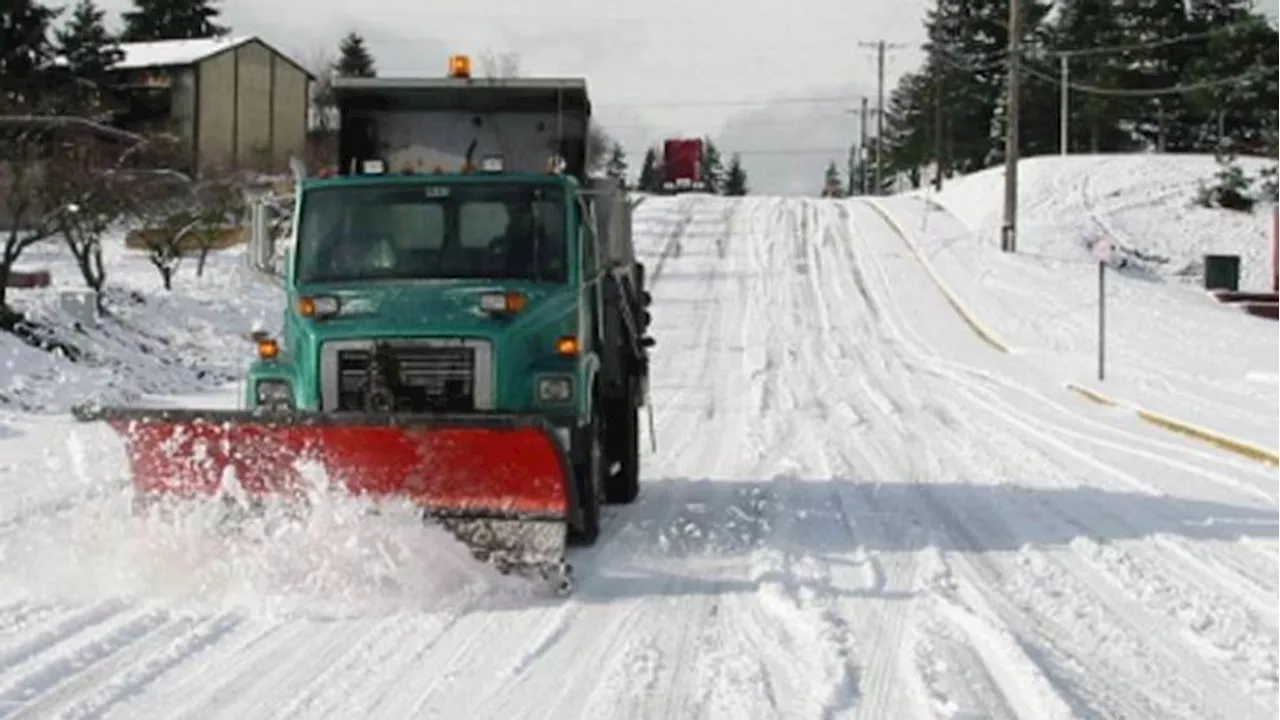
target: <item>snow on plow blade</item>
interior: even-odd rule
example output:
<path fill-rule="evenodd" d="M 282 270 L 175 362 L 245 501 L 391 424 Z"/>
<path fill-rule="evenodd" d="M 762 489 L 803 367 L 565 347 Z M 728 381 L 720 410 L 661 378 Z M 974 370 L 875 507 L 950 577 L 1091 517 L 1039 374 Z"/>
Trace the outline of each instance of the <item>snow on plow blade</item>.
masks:
<path fill-rule="evenodd" d="M 305 412 L 261 414 L 248 411 L 77 407 L 73 415 L 82 422 L 107 422 L 124 440 L 135 492 L 141 497 L 190 499 L 219 497 L 231 488 L 249 498 L 306 497 L 308 482 L 301 470 L 308 464 L 322 468 L 331 488 L 354 496 L 412 502 L 449 529 L 482 558 L 513 566 L 559 563 L 564 557 L 572 478 L 569 462 L 550 425 L 540 417 L 498 414 L 379 415 Z"/>

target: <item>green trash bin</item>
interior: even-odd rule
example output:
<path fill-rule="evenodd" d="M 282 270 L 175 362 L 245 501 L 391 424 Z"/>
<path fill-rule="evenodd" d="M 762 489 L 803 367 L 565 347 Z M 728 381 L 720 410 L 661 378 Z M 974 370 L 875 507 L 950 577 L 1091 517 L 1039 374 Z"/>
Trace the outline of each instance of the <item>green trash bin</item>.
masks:
<path fill-rule="evenodd" d="M 1240 259 L 1239 255 L 1204 255 L 1204 286 L 1206 290 L 1226 290 L 1235 291 L 1239 290 Z"/>

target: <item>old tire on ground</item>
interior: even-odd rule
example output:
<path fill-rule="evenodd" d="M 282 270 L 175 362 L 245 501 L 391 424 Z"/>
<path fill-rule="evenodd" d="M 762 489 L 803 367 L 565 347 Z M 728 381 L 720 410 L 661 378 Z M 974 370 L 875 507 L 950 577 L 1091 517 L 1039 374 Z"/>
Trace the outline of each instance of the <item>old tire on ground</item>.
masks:
<path fill-rule="evenodd" d="M 595 415 L 590 424 L 583 429 L 581 437 L 586 448 L 583 454 L 574 464 L 574 475 L 581 515 L 581 527 L 570 527 L 569 540 L 572 545 L 587 546 L 594 544 L 600 533 L 600 512 L 602 488 L 605 470 L 605 449 L 602 435 L 605 429 L 599 415 Z"/>
<path fill-rule="evenodd" d="M 607 503 L 616 504 L 629 504 L 635 500 L 639 492 L 639 410 L 629 394 L 612 403 L 609 414 L 609 451 L 608 456 L 609 468 L 616 462 L 619 469 L 606 479 L 604 496 Z"/>

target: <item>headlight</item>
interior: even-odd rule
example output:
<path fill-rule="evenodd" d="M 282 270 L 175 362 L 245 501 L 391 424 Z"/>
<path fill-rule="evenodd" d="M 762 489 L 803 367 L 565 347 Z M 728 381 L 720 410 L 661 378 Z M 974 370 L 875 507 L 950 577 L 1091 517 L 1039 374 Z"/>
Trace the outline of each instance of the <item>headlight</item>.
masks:
<path fill-rule="evenodd" d="M 539 378 L 537 384 L 537 394 L 539 402 L 550 403 L 562 403 L 569 402 L 573 397 L 573 382 L 571 377 L 559 376 Z"/>
<path fill-rule="evenodd" d="M 294 404 L 291 386 L 287 381 L 279 380 L 264 380 L 257 383 L 256 388 L 257 405 L 271 409 L 292 409 Z"/>

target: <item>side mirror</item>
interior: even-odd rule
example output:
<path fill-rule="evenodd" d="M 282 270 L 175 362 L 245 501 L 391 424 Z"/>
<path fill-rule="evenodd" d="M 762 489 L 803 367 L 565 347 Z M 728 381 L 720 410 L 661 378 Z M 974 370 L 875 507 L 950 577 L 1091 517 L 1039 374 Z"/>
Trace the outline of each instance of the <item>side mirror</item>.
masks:
<path fill-rule="evenodd" d="M 273 263 L 272 268 L 273 272 L 279 279 L 284 280 L 288 279 L 289 270 L 293 264 L 294 250 L 293 246 L 287 246 L 282 254 L 282 257 L 279 263 Z"/>
<path fill-rule="evenodd" d="M 642 305 L 647 306 L 651 305 L 652 301 L 652 294 L 646 290 L 641 292 L 640 298 L 641 298 Z"/>
<path fill-rule="evenodd" d="M 641 312 L 640 320 L 643 326 L 647 328 L 650 324 L 652 320 L 652 315 L 650 311 L 646 310 Z"/>
<path fill-rule="evenodd" d="M 656 343 L 655 339 L 649 336 L 641 337 L 640 344 L 642 348 L 649 348 L 653 347 Z"/>

